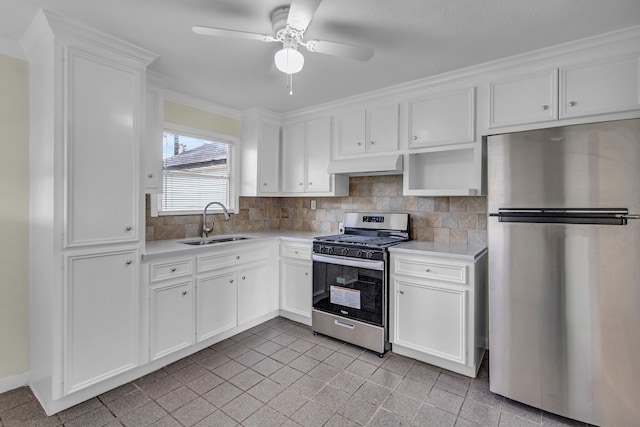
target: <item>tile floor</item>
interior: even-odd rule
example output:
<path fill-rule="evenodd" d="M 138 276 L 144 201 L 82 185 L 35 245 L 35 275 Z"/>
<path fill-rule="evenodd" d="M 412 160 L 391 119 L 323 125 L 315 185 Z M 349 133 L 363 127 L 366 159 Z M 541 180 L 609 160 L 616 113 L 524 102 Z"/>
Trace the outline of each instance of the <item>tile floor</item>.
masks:
<path fill-rule="evenodd" d="M 485 360 L 475 380 L 391 353 L 382 358 L 371 352 L 322 336 L 314 336 L 309 327 L 281 318 L 276 318 L 139 379 L 50 417 L 46 415 L 27 387 L 0 394 L 0 427 L 39 426 L 91 427 L 96 426 L 271 426 L 477 426 L 584 426 L 584 424 L 557 417 L 495 395 L 488 389 L 488 368 Z"/>

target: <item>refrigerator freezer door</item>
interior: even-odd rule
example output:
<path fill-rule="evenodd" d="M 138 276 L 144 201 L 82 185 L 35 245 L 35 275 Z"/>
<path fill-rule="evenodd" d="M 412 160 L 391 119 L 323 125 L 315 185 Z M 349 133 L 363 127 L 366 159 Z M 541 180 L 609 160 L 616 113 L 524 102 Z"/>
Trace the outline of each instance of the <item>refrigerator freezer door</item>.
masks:
<path fill-rule="evenodd" d="M 490 257 L 489 266 L 490 324 L 490 387 L 494 392 L 547 411 L 594 424 L 606 426 L 637 425 L 640 418 L 640 406 L 636 403 L 640 392 L 640 332 L 640 220 L 630 218 L 627 225 L 595 225 L 583 224 L 502 222 L 492 216 L 488 222 Z M 500 208 L 626 208 L 631 213 L 640 213 L 640 120 L 577 126 L 493 137 L 488 142 L 489 212 L 498 212 Z"/>

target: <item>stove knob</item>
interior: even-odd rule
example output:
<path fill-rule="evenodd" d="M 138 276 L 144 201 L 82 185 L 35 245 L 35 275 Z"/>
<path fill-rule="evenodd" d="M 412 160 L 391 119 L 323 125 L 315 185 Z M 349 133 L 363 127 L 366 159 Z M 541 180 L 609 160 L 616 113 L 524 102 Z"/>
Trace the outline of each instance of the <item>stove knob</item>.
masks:
<path fill-rule="evenodd" d="M 373 254 L 375 254 L 371 251 L 368 251 L 366 254 L 366 258 L 370 259 L 373 258 Z"/>
<path fill-rule="evenodd" d="M 334 249 L 333 247 L 329 247 L 327 250 L 328 255 L 329 254 L 333 254 L 334 253 Z"/>
<path fill-rule="evenodd" d="M 363 257 L 363 251 L 359 249 L 357 252 L 356 256 L 359 257 Z"/>
<path fill-rule="evenodd" d="M 326 253 L 327 251 L 327 247 L 325 246 L 321 246 L 320 248 L 320 252 L 322 253 Z"/>
<path fill-rule="evenodd" d="M 342 248 L 341 252 L 343 256 L 344 254 L 345 256 L 348 255 L 349 249 L 347 248 Z"/>

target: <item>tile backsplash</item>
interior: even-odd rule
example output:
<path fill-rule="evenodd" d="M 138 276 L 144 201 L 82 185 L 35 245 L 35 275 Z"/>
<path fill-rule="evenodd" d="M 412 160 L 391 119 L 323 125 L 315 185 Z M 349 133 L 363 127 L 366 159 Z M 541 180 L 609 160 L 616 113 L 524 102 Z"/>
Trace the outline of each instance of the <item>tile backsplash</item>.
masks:
<path fill-rule="evenodd" d="M 338 223 L 342 221 L 344 212 L 353 211 L 393 211 L 408 212 L 411 217 L 411 238 L 417 240 L 456 244 L 486 244 L 487 201 L 485 196 L 455 197 L 424 197 L 402 196 L 402 175 L 350 177 L 349 197 L 240 197 L 240 213 L 231 215 L 231 221 L 224 221 L 223 215 L 208 215 L 208 219 L 215 221 L 213 234 L 246 233 L 258 231 L 281 230 L 313 231 L 321 235 L 338 233 Z M 188 215 L 151 217 L 149 197 L 147 196 L 146 207 L 146 241 L 199 237 L 202 229 L 202 215 Z M 317 200 L 317 209 L 311 210 L 311 200 Z"/>

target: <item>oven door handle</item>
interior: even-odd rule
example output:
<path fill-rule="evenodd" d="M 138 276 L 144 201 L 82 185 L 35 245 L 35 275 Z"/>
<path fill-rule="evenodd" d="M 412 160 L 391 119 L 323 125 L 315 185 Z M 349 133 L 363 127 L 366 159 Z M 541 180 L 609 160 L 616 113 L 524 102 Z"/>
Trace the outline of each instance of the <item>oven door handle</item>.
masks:
<path fill-rule="evenodd" d="M 380 271 L 384 271 L 384 261 L 377 261 L 349 258 L 312 254 L 312 261 L 346 266 Z"/>

